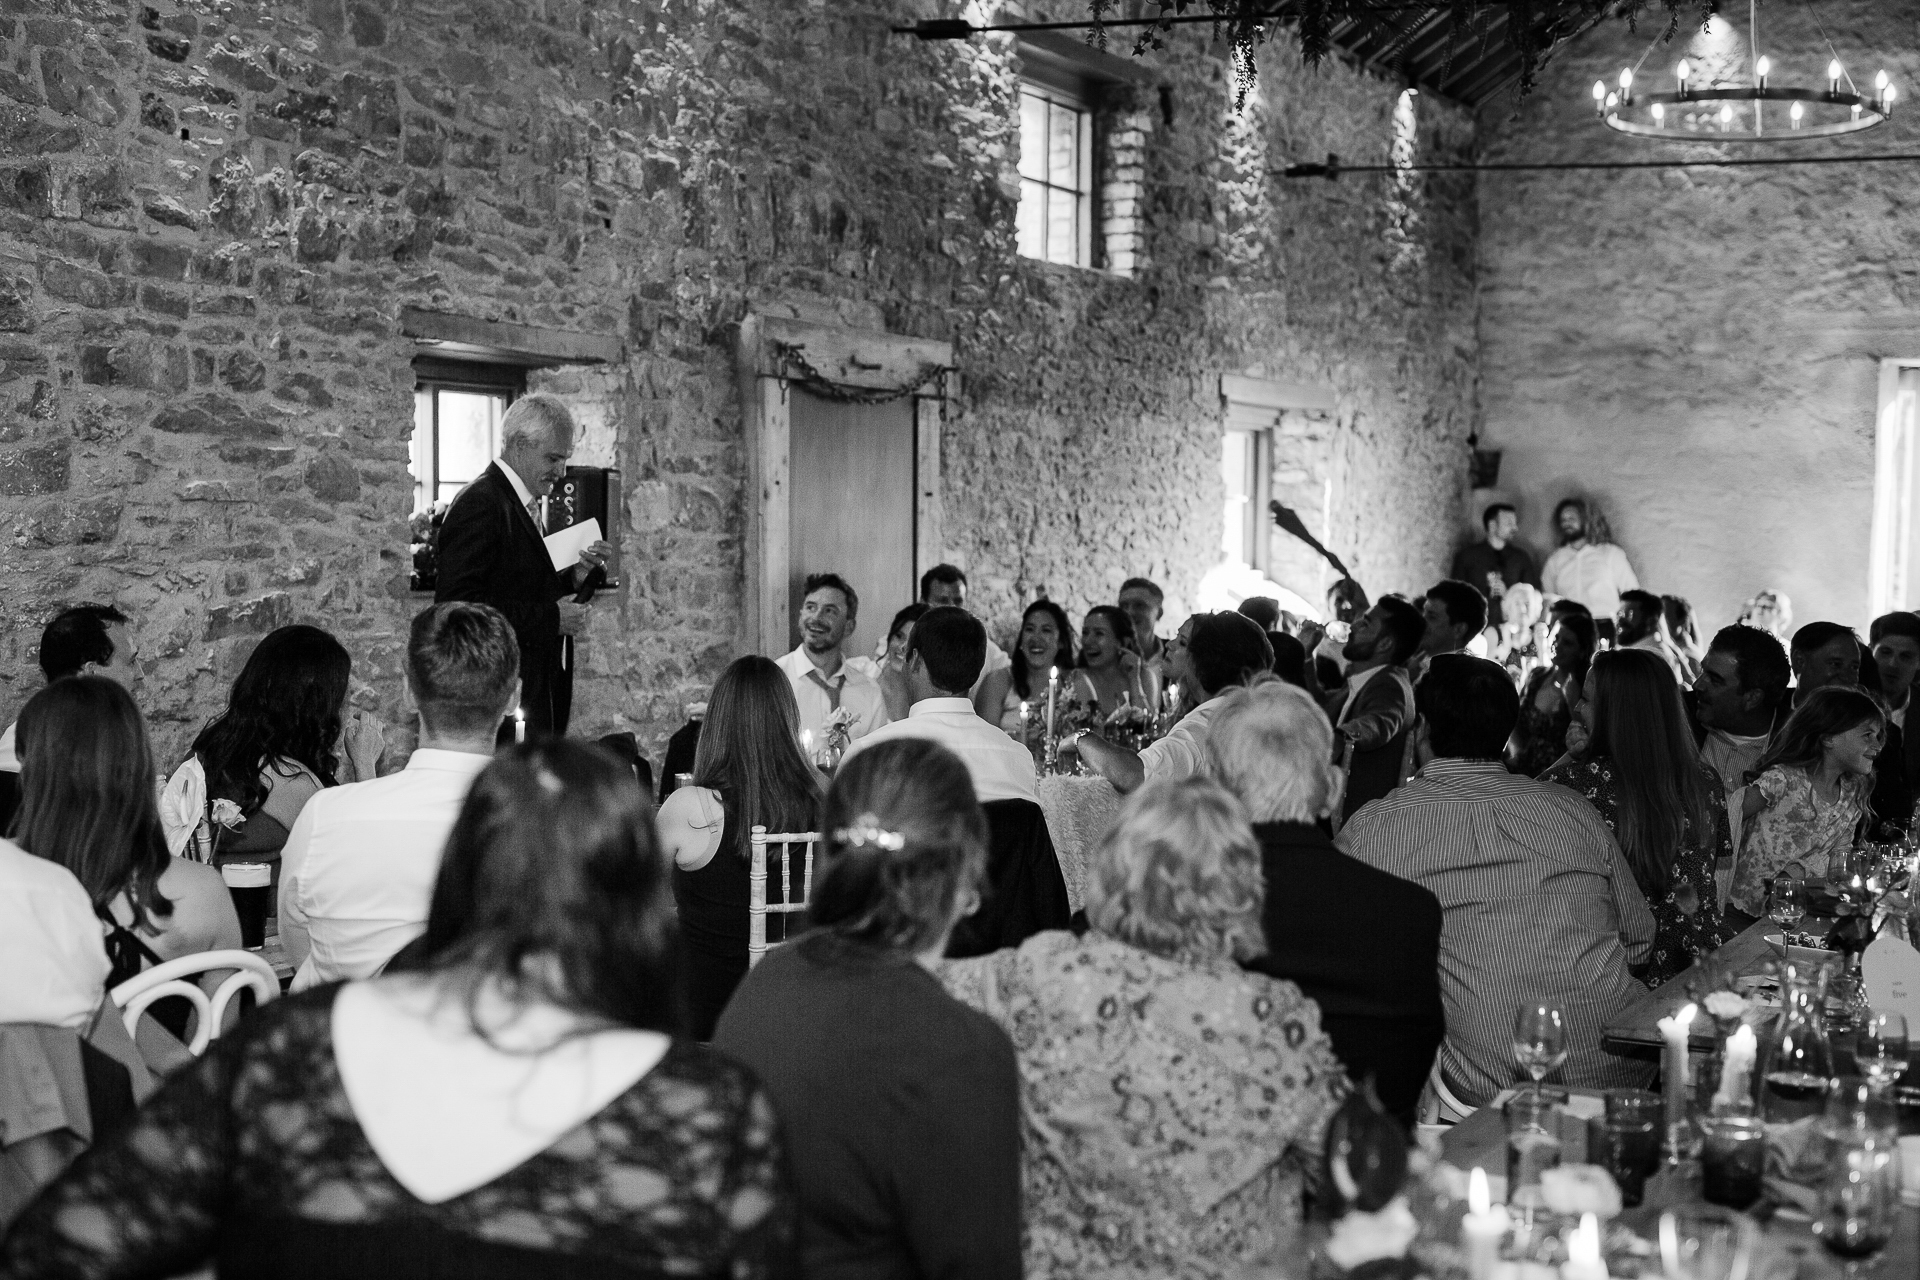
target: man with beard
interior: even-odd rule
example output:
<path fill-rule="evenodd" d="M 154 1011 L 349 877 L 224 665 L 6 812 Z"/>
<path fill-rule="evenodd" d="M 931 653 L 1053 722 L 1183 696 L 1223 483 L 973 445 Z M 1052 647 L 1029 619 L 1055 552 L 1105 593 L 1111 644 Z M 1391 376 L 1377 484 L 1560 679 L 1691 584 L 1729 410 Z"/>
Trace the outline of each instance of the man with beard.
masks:
<path fill-rule="evenodd" d="M 828 724 L 836 711 L 850 712 L 849 739 L 854 741 L 889 721 L 879 684 L 845 661 L 844 647 L 857 622 L 858 598 L 854 588 L 836 573 L 820 573 L 806 578 L 799 622 L 803 640 L 797 648 L 776 660 L 792 685 L 800 716 L 800 728 L 816 752 L 828 746 Z"/>
<path fill-rule="evenodd" d="M 1404 780 L 1403 764 L 1408 733 L 1414 718 L 1414 692 L 1405 665 L 1418 654 L 1427 629 L 1424 615 L 1405 599 L 1388 595 L 1355 622 L 1341 653 L 1349 665 L 1345 684 L 1322 695 L 1322 705 L 1335 729 L 1335 749 L 1341 755 L 1351 754 L 1343 817 L 1351 815 L 1367 802 L 1382 797 Z M 1300 638 L 1311 647 L 1318 643 L 1317 626 L 1310 623 Z"/>
<path fill-rule="evenodd" d="M 1729 793 L 1748 783 L 1765 751 L 1775 727 L 1785 719 L 1791 676 L 1788 654 L 1772 634 L 1750 626 L 1735 624 L 1716 632 L 1702 662 L 1702 673 L 1690 692 L 1689 704 L 1702 757 L 1714 769 Z"/>
<path fill-rule="evenodd" d="M 1685 669 L 1676 652 L 1662 634 L 1664 606 L 1660 596 L 1638 588 L 1622 591 L 1615 617 L 1617 647 L 1646 650 L 1661 658 L 1674 674 L 1677 682 L 1684 688 L 1687 682 Z"/>
<path fill-rule="evenodd" d="M 1623 550 L 1607 538 L 1603 522 L 1582 498 L 1566 498 L 1555 508 L 1554 522 L 1562 544 L 1549 557 L 1541 574 L 1541 587 L 1548 596 L 1572 598 L 1587 607 L 1605 634 L 1610 635 L 1622 593 L 1641 586 Z"/>

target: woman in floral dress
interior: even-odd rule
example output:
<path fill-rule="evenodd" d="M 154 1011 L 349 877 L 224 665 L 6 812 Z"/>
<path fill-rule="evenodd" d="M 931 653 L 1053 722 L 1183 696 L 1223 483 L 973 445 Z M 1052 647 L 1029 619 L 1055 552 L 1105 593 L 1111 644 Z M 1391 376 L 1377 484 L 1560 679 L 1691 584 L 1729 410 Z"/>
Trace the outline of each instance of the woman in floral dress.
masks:
<path fill-rule="evenodd" d="M 1344 1071 L 1320 1025 L 1318 1008 L 1292 983 L 1241 970 L 1238 960 L 1263 953 L 1261 855 L 1241 805 L 1215 781 L 1196 777 L 1150 783 L 1132 796 L 1088 869 L 1087 933 L 1041 932 L 1017 949 L 937 966 L 951 993 L 1000 1022 L 1015 1042 L 1021 1081 L 1025 1272 L 1030 1279 L 1238 1275 L 1248 1266 L 1279 1263 L 1295 1242 L 1305 1178 L 1317 1163 L 1326 1122 L 1349 1089 Z"/>
<path fill-rule="evenodd" d="M 1737 933 L 1720 912 L 1715 879 L 1716 862 L 1731 855 L 1723 792 L 1716 775 L 1699 757 L 1671 669 L 1657 653 L 1628 649 L 1596 655 L 1576 712 L 1589 736 L 1584 758 L 1555 765 L 1541 779 L 1567 786 L 1587 797 L 1612 831 L 1655 918 L 1656 932 L 1644 981 L 1658 986 Z"/>

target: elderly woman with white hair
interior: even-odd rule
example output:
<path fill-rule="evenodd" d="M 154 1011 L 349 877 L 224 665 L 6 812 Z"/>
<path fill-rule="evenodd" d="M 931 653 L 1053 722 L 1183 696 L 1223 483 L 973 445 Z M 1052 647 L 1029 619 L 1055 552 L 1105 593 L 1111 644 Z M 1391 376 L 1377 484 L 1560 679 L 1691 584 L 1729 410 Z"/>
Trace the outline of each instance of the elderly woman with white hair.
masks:
<path fill-rule="evenodd" d="M 1263 952 L 1259 852 L 1242 806 L 1216 782 L 1199 777 L 1150 781 L 1130 798 L 1090 864 L 1086 897 L 1088 932 L 1041 932 L 1016 949 L 937 966 L 950 992 L 999 1021 L 1013 1039 L 1020 1071 L 1026 1272 L 1035 1276 L 1151 1276 L 1209 1274 L 1281 1260 L 1299 1225 L 1305 1172 L 1316 1164 L 1327 1120 L 1350 1088 L 1314 1007 L 1293 984 L 1243 970 L 1240 963 Z"/>
<path fill-rule="evenodd" d="M 1340 810 L 1344 776 L 1331 762 L 1333 735 L 1325 715 L 1305 691 L 1271 679 L 1231 693 L 1220 705 L 1207 746 L 1209 772 L 1242 801 L 1260 846 L 1264 882 L 1262 922 L 1267 953 L 1247 967 L 1295 984 L 1318 1004 L 1323 1024 L 1350 1076 L 1357 1081 L 1372 1076 L 1385 1107 L 1409 1124 L 1446 1027 L 1437 974 L 1442 909 L 1428 889 L 1362 863 L 1337 850 L 1322 823 Z"/>

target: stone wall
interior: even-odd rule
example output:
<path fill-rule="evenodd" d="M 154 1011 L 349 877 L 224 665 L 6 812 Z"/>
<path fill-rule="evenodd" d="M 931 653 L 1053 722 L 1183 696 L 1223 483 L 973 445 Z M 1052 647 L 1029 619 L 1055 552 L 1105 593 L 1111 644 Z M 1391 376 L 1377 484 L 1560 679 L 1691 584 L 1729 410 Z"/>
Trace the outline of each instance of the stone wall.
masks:
<path fill-rule="evenodd" d="M 1879 360 L 1920 356 L 1920 299 L 1911 258 L 1920 219 L 1913 203 L 1914 165 L 1485 174 L 1480 181 L 1482 398 L 1489 446 L 1504 448 L 1502 483 L 1521 502 L 1527 537 L 1544 546 L 1551 503 L 1569 491 L 1599 497 L 1646 586 L 1691 597 L 1711 627 L 1732 621 L 1741 601 L 1767 585 L 1788 591 L 1800 622 L 1825 617 L 1865 627 Z M 1652 144 L 1616 136 L 1593 120 L 1590 85 L 1640 60 L 1653 34 L 1602 26 L 1560 55 L 1525 104 L 1501 103 L 1482 112 L 1487 159 L 1507 161 L 1915 152 L 1916 133 L 1910 105 L 1917 78 L 1912 7 L 1843 0 L 1818 6 L 1827 34 L 1863 89 L 1885 65 L 1907 96 L 1892 122 L 1851 139 L 1776 145 Z M 1775 83 L 1821 84 L 1829 55 L 1803 6 L 1763 6 L 1761 52 L 1772 55 Z M 1667 90 L 1681 54 L 1724 75 L 1748 74 L 1745 9 L 1648 56 L 1639 82 Z"/>
<path fill-rule="evenodd" d="M 954 341 L 964 392 L 945 439 L 947 555 L 973 573 L 980 607 L 1004 637 L 1036 588 L 1084 608 L 1136 571 L 1159 577 L 1182 606 L 1219 546 L 1217 375 L 1235 371 L 1333 386 L 1340 408 L 1305 450 L 1280 450 L 1286 483 L 1334 492 L 1328 540 L 1375 588 L 1423 586 L 1455 522 L 1475 372 L 1473 191 L 1457 179 L 1283 183 L 1266 171 L 1302 156 L 1385 157 L 1393 134 L 1396 88 L 1338 65 L 1311 72 L 1286 48 L 1267 53 L 1257 95 L 1236 115 L 1225 64 L 1195 28 L 1169 39 L 1158 82 L 1107 108 L 1132 129 L 1140 231 L 1133 279 L 1046 266 L 1015 257 L 1013 62 L 1007 38 L 926 46 L 885 29 L 933 9 L 879 0 L 324 1 L 236 6 L 217 0 L 0 0 L 0 482 L 1 702 L 9 713 L 38 685 L 31 658 L 40 623 L 60 601 L 110 598 L 135 615 L 149 715 L 169 759 L 214 709 L 257 635 L 294 619 L 328 626 L 353 650 L 358 702 L 399 720 L 399 645 L 417 601 L 405 589 L 413 344 L 398 331 L 402 305 L 621 338 L 623 362 L 538 376 L 576 405 L 586 426 L 581 460 L 620 464 L 627 480 L 626 588 L 597 608 L 575 705 L 580 730 L 632 727 L 655 744 L 741 646 L 745 455 L 733 369 L 736 322 L 752 309 Z M 1460 155 L 1473 134 L 1463 113 L 1425 101 L 1414 107 L 1420 151 Z"/>

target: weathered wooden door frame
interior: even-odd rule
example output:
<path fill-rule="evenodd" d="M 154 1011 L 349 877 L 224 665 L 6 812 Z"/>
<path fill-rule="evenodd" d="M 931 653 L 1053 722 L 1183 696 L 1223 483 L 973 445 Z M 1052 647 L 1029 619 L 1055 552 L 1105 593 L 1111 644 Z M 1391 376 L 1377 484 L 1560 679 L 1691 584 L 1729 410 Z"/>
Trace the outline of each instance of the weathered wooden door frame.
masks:
<path fill-rule="evenodd" d="M 912 388 L 916 435 L 915 578 L 941 560 L 941 431 L 947 408 L 959 391 L 949 343 L 868 330 L 825 326 L 778 317 L 749 314 L 740 324 L 738 375 L 745 427 L 749 497 L 745 548 L 746 640 L 752 651 L 775 657 L 787 651 L 789 635 L 790 510 L 789 469 L 791 434 L 789 399 L 792 390 L 816 379 L 853 391 L 884 392 Z"/>

